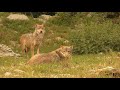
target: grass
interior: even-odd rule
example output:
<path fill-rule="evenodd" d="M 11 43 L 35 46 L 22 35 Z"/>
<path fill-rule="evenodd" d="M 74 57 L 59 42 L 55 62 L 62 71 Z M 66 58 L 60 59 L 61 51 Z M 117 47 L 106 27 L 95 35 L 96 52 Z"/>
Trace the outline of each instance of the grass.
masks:
<path fill-rule="evenodd" d="M 15 51 L 20 52 L 20 49 L 18 43 L 19 45 L 19 37 L 23 34 L 27 33 L 31 33 L 34 32 L 34 25 L 37 23 L 41 24 L 41 21 L 37 20 L 39 19 L 34 19 L 30 17 L 28 18 L 31 19 L 27 21 L 13 20 L 9 20 L 6 18 L 10 13 L 1 12 L 0 15 L 0 17 L 2 21 L 1 20 L 0 24 L 3 24 L 0 27 L 1 28 L 0 31 L 0 43 L 5 44 L 12 48 L 14 52 Z M 57 37 L 62 36 L 63 38 L 67 38 L 68 34 L 67 32 L 70 32 L 65 30 L 69 30 L 69 28 L 68 27 L 64 27 L 58 26 L 51 24 L 47 23 L 49 24 L 46 24 L 46 28 L 45 31 L 46 29 L 45 37 L 43 38 L 47 39 L 51 39 L 52 43 L 51 41 L 49 44 L 45 42 L 43 42 L 43 46 L 41 48 L 43 49 L 40 51 L 45 52 L 51 51 L 59 47 L 62 44 L 59 42 L 54 40 L 56 36 Z M 15 42 L 16 46 L 12 45 L 11 42 L 11 41 Z M 49 33 L 51 32 L 49 31 L 53 31 L 54 34 L 53 35 Z M 64 33 L 65 31 L 66 33 Z"/>
<path fill-rule="evenodd" d="M 111 66 L 115 68 L 120 68 L 120 61 L 119 63 L 120 58 L 117 58 L 116 53 L 111 54 L 113 55 L 109 54 L 99 54 L 79 55 L 73 55 L 73 56 L 72 60 L 68 63 L 68 66 L 65 66 L 67 65 L 63 63 L 65 62 L 59 63 L 61 62 L 44 63 L 39 65 L 35 65 L 29 66 L 31 65 L 25 65 L 25 64 L 27 61 L 28 60 L 22 57 L 18 58 L 12 57 L 8 57 L 0 58 L 0 77 L 3 78 L 111 78 L 111 76 L 103 75 L 99 75 L 93 74 L 89 71 L 92 70 L 94 70 L 102 68 L 109 66 Z"/>
<path fill-rule="evenodd" d="M 109 66 L 111 66 L 115 68 L 120 68 L 120 61 L 119 63 L 120 58 L 118 57 L 117 56 L 116 52 L 110 52 L 112 53 L 102 54 L 92 54 L 74 55 L 73 54 L 72 59 L 68 64 L 67 66 L 65 62 L 58 62 L 46 63 L 38 65 L 34 65 L 30 66 L 24 64 L 29 60 L 25 57 L 17 57 L 19 58 L 11 57 L 0 57 L 0 77 L 3 78 L 92 78 L 110 78 L 113 76 L 101 75 L 97 75 L 93 73 L 90 72 L 90 70 L 94 70 L 102 68 Z M 96 23 L 96 22 L 98 18 L 91 20 L 95 20 L 95 21 L 90 23 L 91 19 L 88 18 L 86 19 L 80 19 L 76 16 L 76 27 L 74 28 L 70 28 L 74 26 L 64 25 L 58 25 L 54 23 L 62 23 L 62 21 L 58 22 L 56 21 L 52 23 L 48 22 L 46 25 L 45 41 L 46 40 L 50 39 L 52 41 L 48 42 L 43 42 L 43 44 L 40 50 L 41 53 L 48 52 L 54 50 L 64 43 L 60 42 L 59 42 L 54 39 L 57 37 L 62 37 L 62 38 L 70 40 L 72 36 L 75 36 L 74 32 L 79 31 L 76 33 L 79 34 L 84 34 L 85 29 L 88 35 L 91 34 L 88 32 L 94 33 L 96 33 L 100 31 L 104 31 L 100 34 L 99 35 L 107 34 L 104 30 L 111 30 L 111 33 L 110 33 L 108 38 L 115 40 L 113 41 L 119 42 L 119 29 L 119 24 L 112 24 L 111 21 L 105 21 L 101 23 Z M 0 43 L 8 45 L 9 47 L 13 49 L 13 51 L 21 54 L 21 49 L 19 46 L 19 38 L 22 34 L 27 33 L 35 31 L 34 30 L 33 26 L 37 23 L 42 23 L 36 19 L 35 20 L 29 16 L 30 20 L 28 21 L 20 21 L 18 20 L 14 21 L 6 19 L 6 17 L 10 14 L 6 12 L 1 12 L 0 15 L 0 19 L 2 19 L 2 21 L 0 21 L 0 29 Z M 15 42 L 15 45 L 16 46 L 12 45 L 11 41 Z M 75 42 L 80 45 L 82 45 L 79 41 Z M 112 38 L 112 34 L 116 35 Z M 89 50 L 84 47 L 84 49 Z M 101 36 L 101 37 L 105 38 L 102 36 Z M 107 38 L 107 37 L 108 36 L 104 37 Z M 95 39 L 94 36 L 93 39 Z M 118 42 L 118 46 L 119 46 L 119 44 Z M 82 51 L 81 48 L 80 51 Z M 98 39 L 98 34 L 97 36 Z"/>

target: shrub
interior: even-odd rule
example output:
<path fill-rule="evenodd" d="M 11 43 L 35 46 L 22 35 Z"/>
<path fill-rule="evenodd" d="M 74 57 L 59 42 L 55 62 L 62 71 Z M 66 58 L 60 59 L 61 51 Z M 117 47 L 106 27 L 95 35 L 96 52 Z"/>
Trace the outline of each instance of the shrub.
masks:
<path fill-rule="evenodd" d="M 69 37 L 68 35 L 70 42 L 71 40 L 71 44 L 73 44 L 74 48 L 73 52 L 76 54 L 83 54 L 104 52 L 107 52 L 111 50 L 116 51 L 120 51 L 120 29 L 119 31 L 120 26 L 118 22 L 118 24 L 115 24 L 111 21 L 114 19 L 111 19 L 107 18 L 107 15 L 112 13 L 107 12 L 58 12 L 56 15 L 56 17 L 49 20 L 49 24 L 54 25 L 60 26 L 63 27 L 69 27 L 72 29 L 68 29 L 65 31 L 69 32 Z M 62 32 L 62 29 L 61 30 Z"/>
<path fill-rule="evenodd" d="M 56 16 L 56 17 L 49 20 L 49 24 L 50 23 L 61 26 L 70 26 L 74 23 L 72 21 L 74 20 L 72 18 L 77 14 L 74 12 L 57 12 L 55 16 Z"/>
<path fill-rule="evenodd" d="M 103 24 L 98 24 L 95 22 L 90 22 L 89 25 L 84 23 L 85 24 L 82 24 L 80 28 L 76 30 L 74 30 L 74 31 L 70 36 L 71 41 L 74 46 L 74 53 L 78 54 L 82 54 L 84 53 L 88 54 L 89 53 L 93 53 L 106 52 L 110 50 L 116 51 L 120 51 L 120 32 L 119 27 L 120 29 L 119 25 L 115 24 L 114 24 L 110 21 L 108 19 L 108 21 L 101 23 Z"/>

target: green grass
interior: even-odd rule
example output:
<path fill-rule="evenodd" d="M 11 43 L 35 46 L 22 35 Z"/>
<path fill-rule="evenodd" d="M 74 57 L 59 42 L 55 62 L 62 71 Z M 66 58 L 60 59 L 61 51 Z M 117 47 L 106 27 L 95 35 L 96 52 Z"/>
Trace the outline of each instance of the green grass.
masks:
<path fill-rule="evenodd" d="M 59 62 L 45 63 L 38 65 L 25 65 L 25 63 L 29 60 L 21 57 L 19 58 L 12 57 L 8 57 L 0 58 L 0 77 L 3 78 L 111 78 L 111 76 L 103 75 L 98 75 L 90 73 L 90 70 L 94 70 L 102 68 L 109 66 L 111 66 L 115 68 L 120 68 L 120 61 L 119 63 L 120 58 L 117 58 L 115 53 L 113 54 L 99 54 L 79 55 L 73 55 L 72 60 L 68 63 L 68 67 L 64 62 Z M 10 73 L 10 75 L 5 75 L 6 73 Z"/>
<path fill-rule="evenodd" d="M 114 52 L 110 52 L 112 53 L 104 54 L 93 54 L 73 55 L 72 60 L 68 63 L 68 67 L 65 62 L 55 62 L 29 66 L 24 64 L 29 60 L 25 57 L 26 56 L 17 58 L 13 57 L 0 57 L 0 77 L 3 78 L 44 78 L 42 77 L 49 78 L 91 78 L 89 77 L 98 78 L 104 78 L 108 77 L 110 78 L 112 76 L 100 75 L 93 74 L 89 71 L 91 70 L 95 70 L 101 68 L 108 67 L 106 66 L 111 66 L 115 68 L 120 68 L 120 61 L 119 63 L 120 58 L 117 58 L 117 54 Z M 89 39 L 97 41 L 97 44 L 102 44 L 103 39 L 110 39 L 114 47 L 112 47 L 119 51 L 119 29 L 120 25 L 118 24 L 113 24 L 111 20 L 106 20 L 99 21 L 102 19 L 99 17 L 94 16 L 93 18 L 82 18 L 78 14 L 78 16 L 71 18 L 73 19 L 73 23 L 68 21 L 72 21 L 70 20 L 66 21 L 68 18 L 67 17 L 62 19 L 59 18 L 59 23 L 57 19 L 49 21 L 45 24 L 46 28 L 46 31 L 44 39 L 45 39 L 42 46 L 40 49 L 40 53 L 49 52 L 56 49 L 57 48 L 62 45 L 65 45 L 60 41 L 56 41 L 55 38 L 57 37 L 61 37 L 65 39 L 71 40 L 71 37 L 75 42 L 73 43 L 77 46 L 78 46 L 77 50 L 81 52 L 84 52 L 81 50 L 86 50 L 92 51 L 91 45 L 94 43 L 89 43 Z M 21 54 L 21 49 L 19 46 L 19 38 L 22 34 L 27 33 L 33 32 L 34 30 L 33 26 L 37 23 L 42 23 L 36 19 L 31 18 L 33 17 L 28 17 L 31 19 L 28 21 L 22 21 L 18 20 L 14 21 L 15 20 L 9 20 L 6 18 L 10 13 L 5 12 L 1 12 L 0 15 L 0 19 L 2 19 L 0 27 L 0 44 L 5 44 L 11 48 L 13 49 L 13 51 Z M 76 37 L 86 42 L 75 41 L 74 39 L 78 40 L 76 38 Z M 13 41 L 17 44 L 15 46 L 11 44 L 11 41 Z M 49 42 L 44 42 L 48 39 L 52 40 Z M 93 50 L 96 51 L 100 48 L 97 47 Z M 84 35 L 86 39 L 87 38 L 88 39 L 84 40 Z M 52 30 L 53 34 L 51 32 Z M 91 38 L 88 37 L 91 36 Z M 66 22 L 63 21 L 65 20 Z"/>
<path fill-rule="evenodd" d="M 19 42 L 19 39 L 21 35 L 26 33 L 30 33 L 34 32 L 34 26 L 36 23 L 41 24 L 41 21 L 37 20 L 39 19 L 34 19 L 31 17 L 28 18 L 31 20 L 26 21 L 14 20 L 10 20 L 6 18 L 10 13 L 1 12 L 0 15 L 2 21 L 0 22 L 2 25 L 1 27 L 0 25 L 1 30 L 0 28 L 0 43 L 5 44 L 12 48 L 15 52 L 18 51 L 16 52 L 21 52 L 20 49 L 19 44 L 18 46 Z M 61 37 L 60 36 L 66 39 L 67 39 L 68 35 L 69 29 L 68 27 L 64 27 L 58 26 L 48 23 L 44 26 L 46 26 L 45 31 L 46 29 L 45 37 L 43 38 L 47 39 L 51 39 L 52 43 L 51 41 L 49 44 L 45 42 L 43 42 L 43 44 L 41 48 L 42 53 L 43 52 L 46 52 L 51 51 L 59 47 L 62 43 L 54 40 L 56 36 L 57 37 Z M 14 46 L 11 43 L 11 41 L 13 41 L 18 45 Z M 53 31 L 54 35 L 51 34 L 50 31 Z"/>

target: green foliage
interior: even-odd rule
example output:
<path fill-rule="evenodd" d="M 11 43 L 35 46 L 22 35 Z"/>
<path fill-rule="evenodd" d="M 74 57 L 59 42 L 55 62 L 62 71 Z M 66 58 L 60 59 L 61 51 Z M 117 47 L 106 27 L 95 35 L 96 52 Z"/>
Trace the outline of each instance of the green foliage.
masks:
<path fill-rule="evenodd" d="M 18 44 L 19 44 L 19 39 L 21 35 L 26 33 L 30 33 L 34 32 L 34 25 L 37 23 L 41 24 L 42 22 L 38 20 L 35 19 L 35 20 L 31 17 L 28 18 L 31 19 L 26 21 L 16 20 L 10 20 L 6 18 L 10 13 L 1 12 L 0 15 L 0 20 L 1 18 L 0 25 L 0 29 L 1 27 L 0 32 L 0 43 L 7 45 L 13 49 L 15 51 L 20 51 L 21 49 Z M 13 43 L 13 46 L 11 42 L 12 42 L 16 44 L 14 45 Z"/>
<path fill-rule="evenodd" d="M 113 66 L 115 68 L 120 68 L 120 61 L 119 54 L 113 52 L 104 54 L 103 53 L 99 54 L 89 54 L 91 53 L 95 53 L 111 51 L 120 51 L 120 29 L 119 31 L 120 26 L 118 22 L 118 24 L 113 23 L 114 18 L 110 19 L 105 17 L 109 14 L 114 14 L 113 12 L 107 13 L 109 12 L 58 12 L 55 17 L 51 18 L 47 23 L 45 23 L 46 28 L 45 26 L 46 31 L 43 44 L 40 48 L 40 53 L 46 53 L 54 50 L 60 46 L 64 42 L 55 40 L 56 37 L 61 37 L 65 39 L 70 41 L 70 45 L 74 45 L 74 49 L 73 51 L 75 54 L 73 54 L 72 59 L 68 65 L 67 68 L 63 63 L 55 62 L 44 64 L 29 66 L 31 65 L 25 65 L 29 58 L 23 57 L 0 57 L 0 77 L 7 78 L 13 78 L 17 77 L 22 78 L 31 78 L 29 77 L 36 78 L 41 77 L 51 78 L 60 77 L 67 78 L 65 77 L 72 78 L 70 77 L 77 78 L 75 77 L 82 78 L 89 77 L 101 78 L 106 77 L 110 77 L 112 76 L 104 75 L 95 75 L 95 73 L 92 77 L 91 73 L 87 73 L 91 70 L 95 70 L 109 66 Z M 19 54 L 21 49 L 19 46 L 18 41 L 19 43 L 19 38 L 22 34 L 27 33 L 33 32 L 34 30 L 33 26 L 37 23 L 41 23 L 37 18 L 33 20 L 33 17 L 29 16 L 30 20 L 29 21 L 9 20 L 5 18 L 11 13 L 1 12 L 0 15 L 0 43 L 2 43 L 12 47 L 12 48 L 14 52 L 14 48 Z M 14 41 L 16 43 L 15 46 L 10 43 L 10 41 Z M 88 55 L 74 55 L 76 54 L 86 54 Z M 119 23 L 119 18 L 117 18 L 117 19 Z M 47 40 L 49 41 L 50 39 L 50 42 L 46 42 Z"/>
<path fill-rule="evenodd" d="M 70 38 L 71 38 L 72 43 L 74 46 L 74 53 L 80 54 L 87 53 L 85 54 L 92 53 L 106 52 L 110 50 L 116 51 L 120 51 L 120 32 L 119 27 L 120 29 L 119 25 L 115 24 L 114 25 L 111 21 L 107 21 L 105 22 L 101 23 L 103 24 L 97 24 L 99 23 L 91 22 L 88 26 L 88 24 L 86 25 L 82 24 L 80 28 L 76 30 L 74 30 L 74 31 Z"/>
<path fill-rule="evenodd" d="M 3 23 L 5 27 L 6 25 L 6 28 L 12 29 L 21 33 L 24 33 L 32 31 L 33 28 L 34 30 L 34 25 L 37 23 L 42 23 L 40 21 L 31 19 L 27 21 L 15 20 L 9 20 L 5 18 L 6 19 L 3 19 L 2 23 Z"/>
<path fill-rule="evenodd" d="M 3 26 L 1 26 L 0 35 L 1 33 L 0 39 L 2 44 L 3 43 L 9 44 L 9 41 L 17 41 L 18 43 L 20 35 L 26 33 L 35 31 L 34 30 L 34 26 L 36 23 L 40 23 L 42 22 L 32 20 L 32 18 L 30 21 L 26 21 L 14 20 L 9 20 L 5 18 L 3 18 L 2 21 Z"/>
<path fill-rule="evenodd" d="M 71 45 L 74 45 L 74 51 L 72 51 L 76 54 L 82 54 L 93 53 L 106 52 L 110 50 L 116 51 L 120 51 L 120 32 L 119 28 L 120 28 L 119 22 L 119 18 L 117 18 L 118 22 L 116 25 L 113 21 L 115 19 L 110 19 L 105 17 L 108 15 L 114 15 L 112 16 L 119 14 L 119 11 L 118 13 L 108 12 L 57 12 L 55 16 L 51 18 L 45 24 L 46 29 L 45 40 L 49 40 L 50 38 L 50 42 L 44 42 L 41 51 L 43 51 L 47 52 L 55 49 L 59 47 L 63 42 L 54 40 L 57 37 L 61 37 L 70 41 Z M 17 21 L 11 20 L 9 20 L 4 17 L 6 17 L 10 14 L 8 13 L 1 12 L 0 15 L 2 22 L 3 26 L 0 26 L 1 27 L 0 32 L 0 42 L 5 44 L 10 45 L 10 41 L 14 41 L 19 42 L 19 38 L 22 34 L 32 32 L 34 31 L 34 27 L 33 26 L 37 23 L 42 23 L 37 19 L 33 19 L 33 18 L 29 16 L 30 20 L 26 21 L 22 21 L 16 20 Z"/>
<path fill-rule="evenodd" d="M 119 12 L 113 13 L 115 12 L 58 12 L 56 15 L 56 17 L 49 20 L 49 23 L 53 23 L 51 24 L 63 27 L 69 27 L 72 29 L 66 29 L 66 31 L 69 31 L 69 36 L 68 34 L 69 40 L 70 40 L 72 45 L 74 45 L 74 51 L 72 51 L 76 54 L 85 54 L 92 53 L 107 52 L 111 50 L 116 51 L 120 51 L 120 32 L 119 27 L 120 29 L 119 22 L 120 21 L 118 21 L 116 25 L 113 21 L 115 19 L 108 19 L 112 17 L 107 17 L 110 15 L 117 17 L 119 14 Z M 61 32 L 63 31 L 61 28 Z M 119 18 L 117 19 L 118 20 L 119 20 Z"/>
<path fill-rule="evenodd" d="M 57 25 L 68 26 L 72 25 L 72 20 L 74 19 L 72 19 L 75 15 L 77 13 L 71 12 L 57 12 L 56 16 L 55 14 L 56 17 L 51 19 L 51 20 L 48 21 L 51 23 Z"/>

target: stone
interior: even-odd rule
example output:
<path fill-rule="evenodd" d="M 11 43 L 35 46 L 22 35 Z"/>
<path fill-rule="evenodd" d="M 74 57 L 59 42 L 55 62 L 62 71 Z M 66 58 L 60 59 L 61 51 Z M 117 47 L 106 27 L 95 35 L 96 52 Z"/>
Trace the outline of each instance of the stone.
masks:
<path fill-rule="evenodd" d="M 22 14 L 10 14 L 7 18 L 10 20 L 29 20 L 29 19 L 26 15 Z"/>
<path fill-rule="evenodd" d="M 108 75 L 114 77 L 120 77 L 120 69 L 115 68 L 108 66 L 107 67 L 95 70 L 91 70 L 91 72 L 97 75 Z"/>
<path fill-rule="evenodd" d="M 13 50 L 7 46 L 3 44 L 0 44 L 0 57 L 11 56 L 15 56 L 19 57 L 20 55 L 20 54 L 13 52 Z"/>
<path fill-rule="evenodd" d="M 67 40 L 66 40 L 62 43 L 67 44 L 70 42 Z"/>
<path fill-rule="evenodd" d="M 63 41 L 63 38 L 59 37 L 56 37 L 55 40 L 58 41 Z"/>
<path fill-rule="evenodd" d="M 13 73 L 10 72 L 7 72 L 3 75 L 8 76 L 9 76 Z"/>

